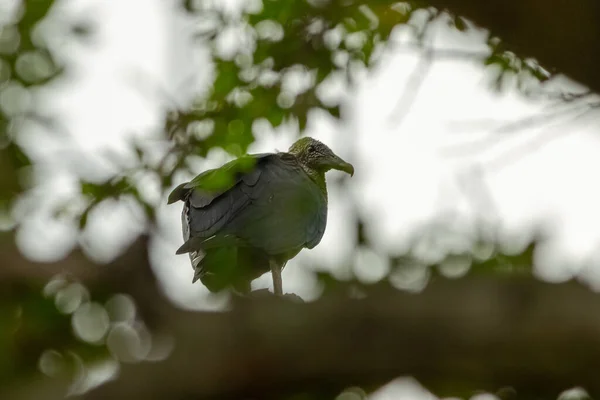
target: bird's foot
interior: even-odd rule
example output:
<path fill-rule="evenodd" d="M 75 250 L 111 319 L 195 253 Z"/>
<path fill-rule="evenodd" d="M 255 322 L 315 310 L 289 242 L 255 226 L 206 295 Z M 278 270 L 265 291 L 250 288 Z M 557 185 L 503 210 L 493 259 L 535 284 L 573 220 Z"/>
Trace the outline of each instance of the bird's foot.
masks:
<path fill-rule="evenodd" d="M 296 294 L 292 293 L 287 293 L 282 296 L 282 297 L 293 302 L 298 303 L 304 303 L 304 301 L 301 297 Z"/>
<path fill-rule="evenodd" d="M 283 295 L 277 295 L 265 288 L 266 289 L 259 289 L 248 293 L 244 295 L 240 295 L 240 297 L 250 298 L 252 299 L 263 298 L 274 297 L 289 300 L 298 303 L 304 303 L 304 300 L 299 296 L 293 293 L 287 293 Z"/>

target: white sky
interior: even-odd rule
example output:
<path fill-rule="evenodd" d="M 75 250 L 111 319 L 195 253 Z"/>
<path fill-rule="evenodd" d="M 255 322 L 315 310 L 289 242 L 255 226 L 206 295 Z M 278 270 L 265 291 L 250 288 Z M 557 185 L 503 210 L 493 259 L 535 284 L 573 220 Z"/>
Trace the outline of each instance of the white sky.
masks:
<path fill-rule="evenodd" d="M 389 267 L 380 261 L 377 252 L 403 250 L 409 237 L 420 224 L 442 214 L 454 213 L 466 227 L 472 222 L 477 198 L 469 200 L 458 184 L 481 166 L 485 172 L 485 185 L 491 195 L 497 214 L 480 209 L 490 220 L 499 219 L 502 234 L 517 233 L 525 239 L 533 225 L 546 220 L 552 229 L 552 240 L 539 255 L 539 274 L 546 279 L 563 280 L 575 273 L 579 262 L 595 259 L 600 238 L 600 191 L 594 183 L 600 164 L 600 141 L 597 136 L 598 121 L 590 116 L 575 123 L 551 125 L 513 133 L 493 133 L 491 129 L 539 112 L 543 105 L 524 100 L 511 90 L 500 96 L 489 90 L 490 74 L 474 61 L 437 61 L 431 69 L 401 126 L 389 120 L 419 57 L 412 52 L 384 54 L 379 66 L 364 76 L 355 91 L 346 94 L 352 108 L 342 126 L 323 116 L 311 119 L 307 133 L 327 142 L 337 153 L 354 161 L 357 173 L 349 183 L 349 193 L 334 185 L 330 190 L 330 210 L 328 226 L 322 242 L 315 250 L 302 252 L 283 272 L 284 290 L 312 300 L 320 293 L 306 264 L 318 263 L 342 278 L 352 271 L 342 269 L 358 259 L 355 273 L 365 279 L 381 279 Z M 189 97 L 198 88 L 188 82 L 188 74 L 197 73 L 206 78 L 210 73 L 201 49 L 191 53 L 185 39 L 188 24 L 174 20 L 168 2 L 157 0 L 135 0 L 108 2 L 82 0 L 65 2 L 53 15 L 61 19 L 84 16 L 98 22 L 92 43 L 79 43 L 65 36 L 56 42 L 60 54 L 76 61 L 75 76 L 43 94 L 45 108 L 59 112 L 70 137 L 56 141 L 56 134 L 33 129 L 22 139 L 45 167 L 36 180 L 42 184 L 37 192 L 47 200 L 35 213 L 21 207 L 24 222 L 18 236 L 19 247 L 31 258 L 45 260 L 60 258 L 78 242 L 74 225 L 53 221 L 48 215 L 49 203 L 66 198 L 77 189 L 74 170 L 88 177 L 106 176 L 112 171 L 104 155 L 110 150 L 127 161 L 126 138 L 152 136 L 160 125 L 162 109 L 160 91 L 164 90 L 180 101 Z M 222 298 L 208 295 L 203 286 L 190 284 L 193 274 L 187 257 L 173 254 L 181 242 L 180 205 L 161 206 L 159 210 L 161 231 L 153 241 L 151 258 L 167 294 L 182 307 L 207 308 L 222 306 Z M 127 205 L 108 206 L 91 216 L 84 243 L 92 256 L 109 260 L 144 228 Z M 349 194 L 372 223 L 369 228 L 375 251 L 364 251 L 354 258 L 353 203 L 348 201 Z M 440 47 L 483 50 L 481 31 L 469 36 L 446 30 L 435 44 Z M 499 146 L 454 158 L 440 155 L 449 146 L 488 138 L 504 137 Z M 548 135 L 545 145 L 510 163 L 494 162 L 536 134 Z M 254 152 L 288 148 L 294 136 L 285 130 L 277 135 L 266 133 L 250 148 Z M 199 170 L 224 162 L 224 154 L 215 151 L 213 159 L 199 165 Z M 592 282 L 600 283 L 600 274 L 594 269 L 585 272 Z M 271 286 L 269 275 L 256 280 L 256 287 Z M 74 145 L 83 153 L 74 159 Z"/>

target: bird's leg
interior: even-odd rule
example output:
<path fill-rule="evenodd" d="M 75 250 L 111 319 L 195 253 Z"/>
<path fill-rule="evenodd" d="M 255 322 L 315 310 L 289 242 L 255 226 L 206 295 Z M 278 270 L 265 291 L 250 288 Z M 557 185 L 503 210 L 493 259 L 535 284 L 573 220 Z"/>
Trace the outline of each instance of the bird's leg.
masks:
<path fill-rule="evenodd" d="M 281 271 L 281 267 L 275 260 L 271 259 L 269 262 L 273 280 L 274 292 L 275 295 L 281 296 L 283 295 Z"/>

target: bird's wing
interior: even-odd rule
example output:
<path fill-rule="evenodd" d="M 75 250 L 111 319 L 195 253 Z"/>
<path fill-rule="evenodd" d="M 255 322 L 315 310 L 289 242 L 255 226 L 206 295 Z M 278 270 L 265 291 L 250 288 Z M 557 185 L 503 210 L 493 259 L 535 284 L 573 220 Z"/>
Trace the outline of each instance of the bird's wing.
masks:
<path fill-rule="evenodd" d="M 233 160 L 218 168 L 208 170 L 200 174 L 189 182 L 184 182 L 178 186 L 169 194 L 167 204 L 171 204 L 177 201 L 187 201 L 189 195 L 193 194 L 193 202 L 195 207 L 203 207 L 208 205 L 216 198 L 224 193 L 235 185 L 246 175 L 253 172 L 257 163 L 259 163 L 265 158 L 274 154 L 272 153 L 264 153 L 260 154 L 247 155 Z"/>
<path fill-rule="evenodd" d="M 197 195 L 195 190 L 189 197 L 189 208 L 190 240 L 179 249 L 178 253 L 188 252 L 209 243 L 213 246 L 241 244 L 261 249 L 270 254 L 280 254 L 299 250 L 303 247 L 318 244 L 325 228 L 327 206 L 325 196 L 303 170 L 294 157 L 282 153 L 263 156 L 251 171 L 247 172 L 230 188 L 208 202 L 203 198 L 204 194 Z M 200 196 L 198 201 L 194 196 Z"/>
<path fill-rule="evenodd" d="M 244 196 L 238 195 L 240 182 L 244 182 L 250 185 L 255 184 L 260 174 L 260 164 L 273 154 L 266 153 L 247 156 L 233 160 L 219 168 L 206 171 L 196 177 L 192 181 L 181 184 L 170 193 L 168 202 L 172 203 L 179 200 L 184 201 L 182 220 L 185 240 L 191 239 L 195 243 L 204 241 L 215 235 L 237 210 L 245 205 Z M 185 252 L 181 247 L 178 253 Z M 227 239 L 222 237 L 217 240 Z"/>

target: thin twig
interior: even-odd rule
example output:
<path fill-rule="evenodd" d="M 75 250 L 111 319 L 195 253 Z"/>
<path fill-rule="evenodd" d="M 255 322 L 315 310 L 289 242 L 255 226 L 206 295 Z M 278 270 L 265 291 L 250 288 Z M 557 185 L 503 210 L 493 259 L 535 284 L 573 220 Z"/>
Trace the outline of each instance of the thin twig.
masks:
<path fill-rule="evenodd" d="M 501 155 L 492 160 L 487 162 L 486 168 L 490 171 L 497 171 L 520 160 L 525 156 L 539 150 L 544 146 L 548 144 L 553 140 L 575 132 L 572 130 L 562 130 L 554 129 L 535 136 L 525 143 L 522 144 L 505 152 Z M 595 107 L 588 107 L 569 119 L 572 121 L 582 117 L 592 111 Z"/>
<path fill-rule="evenodd" d="M 456 157 L 469 156 L 481 151 L 485 151 L 504 142 L 510 137 L 505 134 L 511 134 L 528 129 L 534 128 L 554 121 L 558 118 L 573 113 L 578 113 L 575 115 L 584 114 L 594 107 L 594 103 L 589 105 L 585 106 L 582 114 L 582 106 L 578 105 L 574 107 L 566 107 L 562 110 L 556 110 L 552 112 L 532 115 L 503 125 L 492 129 L 490 133 L 496 135 L 490 135 L 479 140 L 474 140 L 467 143 L 463 143 L 449 146 L 439 152 L 441 156 L 448 157 Z"/>
<path fill-rule="evenodd" d="M 490 51 L 480 51 L 459 49 L 443 48 L 437 48 L 430 46 L 423 46 L 413 42 L 400 42 L 392 40 L 386 45 L 395 52 L 425 52 L 429 53 L 432 60 L 444 60 L 448 59 L 465 60 L 482 60 L 489 56 Z"/>
<path fill-rule="evenodd" d="M 389 118 L 396 127 L 400 126 L 409 113 L 430 70 L 432 62 L 431 54 L 428 52 L 423 52 L 419 61 L 408 78 L 403 92 L 395 106 L 393 111 Z"/>

